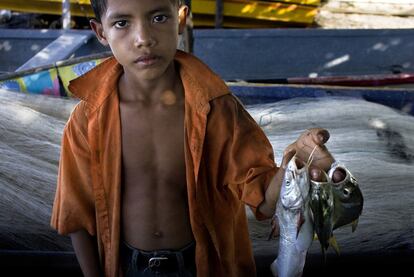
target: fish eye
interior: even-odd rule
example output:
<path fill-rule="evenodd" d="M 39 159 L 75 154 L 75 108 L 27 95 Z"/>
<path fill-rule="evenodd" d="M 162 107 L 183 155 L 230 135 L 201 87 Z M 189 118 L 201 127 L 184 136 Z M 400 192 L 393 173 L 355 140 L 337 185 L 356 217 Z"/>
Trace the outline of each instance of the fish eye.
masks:
<path fill-rule="evenodd" d="M 349 197 L 351 193 L 351 189 L 349 188 L 344 188 L 343 191 L 343 193 L 345 197 Z"/>

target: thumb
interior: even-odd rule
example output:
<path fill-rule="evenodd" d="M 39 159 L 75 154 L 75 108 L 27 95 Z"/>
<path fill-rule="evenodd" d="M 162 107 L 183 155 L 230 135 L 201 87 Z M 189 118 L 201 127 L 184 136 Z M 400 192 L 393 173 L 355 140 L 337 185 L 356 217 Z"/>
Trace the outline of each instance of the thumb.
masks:
<path fill-rule="evenodd" d="M 287 165 L 292 158 L 296 153 L 296 150 L 293 148 L 288 148 L 284 151 L 284 155 L 282 160 L 281 167 L 284 169 L 286 169 Z"/>

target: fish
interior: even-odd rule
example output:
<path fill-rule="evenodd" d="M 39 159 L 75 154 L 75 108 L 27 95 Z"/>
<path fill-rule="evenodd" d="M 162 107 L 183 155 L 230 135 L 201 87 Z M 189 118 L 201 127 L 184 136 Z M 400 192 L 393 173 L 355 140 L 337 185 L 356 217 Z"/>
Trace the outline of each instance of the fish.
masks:
<path fill-rule="evenodd" d="M 309 202 L 310 182 L 308 163 L 304 164 L 294 155 L 287 165 L 275 214 L 280 229 L 279 238 L 279 245 L 278 256 L 272 263 L 270 267 L 273 276 L 286 277 L 297 277 L 302 276 L 303 269 L 305 264 L 307 252 L 312 243 L 314 231 Z"/>
<path fill-rule="evenodd" d="M 331 179 L 329 177 L 323 170 L 324 178 L 325 180 L 320 182 L 314 180 L 310 180 L 310 205 L 314 224 L 314 228 L 316 236 L 320 243 L 323 257 L 326 257 L 326 251 L 329 246 L 331 241 L 335 239 L 333 237 L 333 233 L 334 203 L 334 198 Z"/>
<path fill-rule="evenodd" d="M 364 199 L 360 188 L 357 180 L 345 166 L 339 163 L 334 163 L 328 173 L 329 178 L 332 180 L 334 172 L 337 170 L 341 170 L 345 177 L 342 181 L 336 183 L 332 181 L 332 190 L 334 198 L 333 225 L 333 230 L 341 227 L 345 225 L 352 224 L 352 233 L 356 230 L 359 218 L 362 213 Z"/>
<path fill-rule="evenodd" d="M 326 259 L 326 251 L 331 245 L 337 254 L 339 254 L 339 247 L 334 236 L 333 231 L 345 225 L 352 224 L 352 233 L 356 230 L 359 218 L 362 212 L 363 204 L 363 196 L 356 179 L 345 166 L 337 162 L 335 162 L 327 173 L 323 172 L 326 181 L 320 182 L 310 180 L 311 185 L 310 192 L 310 203 L 314 224 L 314 228 L 317 238 L 321 244 L 321 248 L 324 259 Z M 345 178 L 338 182 L 333 182 L 333 175 L 336 170 L 341 170 Z"/>

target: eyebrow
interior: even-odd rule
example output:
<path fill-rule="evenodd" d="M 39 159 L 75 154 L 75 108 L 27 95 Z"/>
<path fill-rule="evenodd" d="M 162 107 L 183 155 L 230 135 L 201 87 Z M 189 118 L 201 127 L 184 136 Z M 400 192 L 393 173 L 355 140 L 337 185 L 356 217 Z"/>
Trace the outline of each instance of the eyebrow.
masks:
<path fill-rule="evenodd" d="M 108 17 L 108 21 L 109 19 L 110 21 L 122 18 L 129 18 L 133 17 L 129 14 L 119 13 L 112 13 L 114 14 L 110 14 Z"/>
<path fill-rule="evenodd" d="M 171 9 L 168 7 L 164 6 L 164 7 L 162 6 L 157 8 L 156 8 L 148 12 L 149 15 L 157 13 L 167 13 L 171 12 Z"/>
<path fill-rule="evenodd" d="M 161 6 L 154 8 L 154 9 L 147 12 L 147 15 L 152 15 L 158 13 L 171 13 L 171 9 L 167 6 Z M 109 21 L 116 20 L 122 18 L 129 18 L 133 17 L 131 14 L 119 12 L 114 12 L 114 13 L 109 15 L 108 18 Z"/>

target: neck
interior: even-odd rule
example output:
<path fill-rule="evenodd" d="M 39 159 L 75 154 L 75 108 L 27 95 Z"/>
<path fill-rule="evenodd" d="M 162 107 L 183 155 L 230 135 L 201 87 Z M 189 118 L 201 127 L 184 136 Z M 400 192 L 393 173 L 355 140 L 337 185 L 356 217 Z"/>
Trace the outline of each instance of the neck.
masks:
<path fill-rule="evenodd" d="M 152 103 L 159 99 L 162 94 L 166 91 L 173 91 L 176 84 L 176 74 L 177 74 L 174 63 L 173 61 L 160 78 L 151 80 L 137 80 L 133 75 L 126 72 L 120 78 L 118 86 L 119 88 L 120 100 L 128 102 L 141 101 Z"/>

